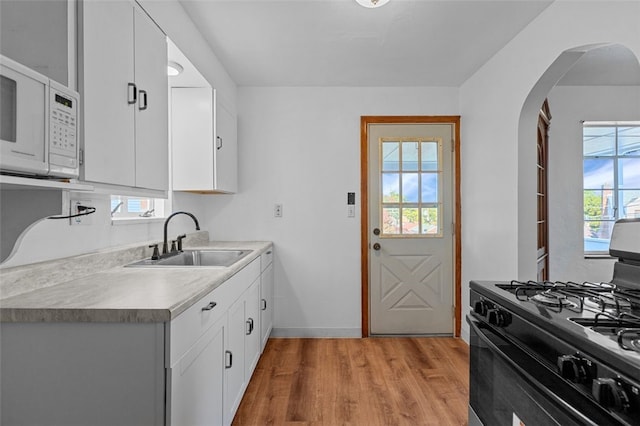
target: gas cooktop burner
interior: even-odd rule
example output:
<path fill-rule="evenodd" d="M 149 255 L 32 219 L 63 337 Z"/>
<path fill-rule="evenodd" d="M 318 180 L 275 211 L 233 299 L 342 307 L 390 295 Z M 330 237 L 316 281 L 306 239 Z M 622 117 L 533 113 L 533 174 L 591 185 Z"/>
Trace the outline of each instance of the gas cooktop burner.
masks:
<path fill-rule="evenodd" d="M 584 298 L 584 306 L 590 308 L 600 311 L 614 312 L 618 313 L 631 311 L 632 307 L 632 304 L 630 300 L 610 294 L 602 294 L 595 296 L 588 296 Z"/>
<path fill-rule="evenodd" d="M 579 307 L 577 303 L 570 301 L 567 295 L 560 293 L 556 291 L 549 290 L 545 290 L 545 291 L 535 294 L 528 299 L 532 301 L 549 307 L 560 309 L 564 307 L 571 309 L 576 309 Z"/>
<path fill-rule="evenodd" d="M 617 333 L 619 346 L 623 349 L 631 351 L 640 352 L 640 328 L 626 328 L 621 330 Z"/>

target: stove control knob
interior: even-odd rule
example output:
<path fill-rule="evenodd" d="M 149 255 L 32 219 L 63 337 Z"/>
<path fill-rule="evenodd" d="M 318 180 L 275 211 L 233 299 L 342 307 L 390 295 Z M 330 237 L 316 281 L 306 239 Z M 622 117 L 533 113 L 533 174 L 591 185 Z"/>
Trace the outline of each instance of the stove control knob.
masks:
<path fill-rule="evenodd" d="M 495 325 L 501 327 L 505 327 L 511 324 L 511 315 L 510 313 L 498 308 L 488 310 L 487 316 L 489 324 Z"/>
<path fill-rule="evenodd" d="M 585 383 L 587 384 L 596 376 L 597 372 L 596 366 L 590 361 L 578 355 L 565 355 L 558 357 L 557 362 L 558 371 L 563 378 L 576 383 Z"/>
<path fill-rule="evenodd" d="M 489 309 L 487 302 L 483 300 L 480 300 L 475 302 L 474 308 L 474 312 L 479 315 L 483 317 L 485 317 L 486 316 Z"/>
<path fill-rule="evenodd" d="M 598 403 L 607 408 L 618 410 L 627 411 L 630 407 L 630 400 L 620 381 L 612 378 L 600 378 L 594 380 L 592 384 L 592 394 Z"/>

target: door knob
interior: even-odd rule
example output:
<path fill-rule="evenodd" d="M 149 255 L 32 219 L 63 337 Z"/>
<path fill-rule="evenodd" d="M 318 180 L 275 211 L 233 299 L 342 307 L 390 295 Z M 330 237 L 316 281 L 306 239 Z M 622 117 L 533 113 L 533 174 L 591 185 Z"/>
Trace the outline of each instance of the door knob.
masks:
<path fill-rule="evenodd" d="M 373 230 L 373 234 L 376 235 L 380 235 L 380 229 L 378 228 L 374 228 Z"/>
<path fill-rule="evenodd" d="M 381 246 L 379 243 L 374 243 L 373 245 L 373 249 L 377 251 L 380 250 Z"/>

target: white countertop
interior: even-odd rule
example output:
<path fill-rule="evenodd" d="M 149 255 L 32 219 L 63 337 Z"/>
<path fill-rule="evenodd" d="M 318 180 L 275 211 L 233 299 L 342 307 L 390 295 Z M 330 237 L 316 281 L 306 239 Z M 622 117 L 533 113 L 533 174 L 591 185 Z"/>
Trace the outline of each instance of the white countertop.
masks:
<path fill-rule="evenodd" d="M 130 261 L 124 264 L 54 285 L 32 289 L 27 292 L 0 299 L 0 321 L 5 322 L 163 322 L 170 321 L 212 290 L 224 283 L 230 277 L 257 258 L 272 246 L 272 242 L 210 242 L 189 248 L 244 249 L 253 250 L 250 254 L 230 267 L 177 267 L 173 268 L 125 267 Z"/>

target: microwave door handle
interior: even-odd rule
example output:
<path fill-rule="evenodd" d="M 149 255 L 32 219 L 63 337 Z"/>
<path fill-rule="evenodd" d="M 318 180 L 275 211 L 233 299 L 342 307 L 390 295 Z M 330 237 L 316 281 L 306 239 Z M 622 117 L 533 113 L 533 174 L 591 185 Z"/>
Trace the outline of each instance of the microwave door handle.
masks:
<path fill-rule="evenodd" d="M 137 103 L 137 87 L 134 83 L 130 82 L 127 84 L 128 90 L 128 104 L 133 104 Z"/>

